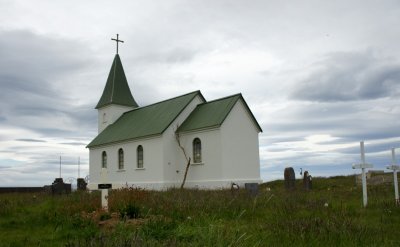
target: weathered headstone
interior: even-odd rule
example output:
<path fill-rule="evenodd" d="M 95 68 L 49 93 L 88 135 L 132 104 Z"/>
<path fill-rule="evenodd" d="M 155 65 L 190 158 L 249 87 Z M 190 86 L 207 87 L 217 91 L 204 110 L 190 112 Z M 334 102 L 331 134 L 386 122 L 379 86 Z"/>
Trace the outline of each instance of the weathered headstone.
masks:
<path fill-rule="evenodd" d="M 312 176 L 308 174 L 310 173 L 307 171 L 304 172 L 303 183 L 304 189 L 307 190 L 307 191 L 312 189 Z"/>
<path fill-rule="evenodd" d="M 396 204 L 400 204 L 399 199 L 398 182 L 397 175 L 397 171 L 400 170 L 400 166 L 398 165 L 397 164 L 395 156 L 395 149 L 393 148 L 391 149 L 392 153 L 392 164 L 389 166 L 387 166 L 387 169 L 393 170 L 394 191 L 395 189 L 395 200 Z"/>
<path fill-rule="evenodd" d="M 64 183 L 62 178 L 56 178 L 52 184 L 51 187 L 51 193 L 54 195 L 68 194 L 71 193 L 71 184 L 68 184 Z"/>
<path fill-rule="evenodd" d="M 84 178 L 78 178 L 77 181 L 77 190 L 82 190 L 82 191 L 86 190 L 86 189 L 87 184 Z"/>
<path fill-rule="evenodd" d="M 295 173 L 293 168 L 291 167 L 287 167 L 286 169 L 285 167 L 284 174 L 285 188 L 288 189 L 294 189 L 295 187 Z"/>
<path fill-rule="evenodd" d="M 365 169 L 374 167 L 372 166 L 374 165 L 368 164 L 365 161 L 364 141 L 362 141 L 360 142 L 361 160 L 361 164 L 353 164 L 352 168 L 355 169 L 362 169 L 362 178 L 363 196 L 363 206 L 366 207 L 368 199 L 367 198 L 367 188 L 366 173 Z"/>
<path fill-rule="evenodd" d="M 259 190 L 258 189 L 258 183 L 245 183 L 245 188 L 251 196 L 255 196 L 257 195 Z"/>

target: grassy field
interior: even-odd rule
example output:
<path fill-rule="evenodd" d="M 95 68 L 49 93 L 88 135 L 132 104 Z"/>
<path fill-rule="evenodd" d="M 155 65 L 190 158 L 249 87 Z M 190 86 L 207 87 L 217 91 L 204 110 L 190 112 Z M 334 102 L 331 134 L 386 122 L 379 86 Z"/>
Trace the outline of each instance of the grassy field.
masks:
<path fill-rule="evenodd" d="M 243 190 L 233 193 L 229 190 L 210 191 L 198 190 L 171 190 L 160 192 L 129 189 L 112 191 L 109 198 L 110 206 L 110 214 L 100 210 L 100 193 L 76 193 L 70 195 L 53 197 L 45 194 L 0 194 L 0 246 L 400 246 L 400 208 L 394 205 L 393 184 L 375 185 L 368 187 L 369 204 L 366 209 L 362 208 L 362 197 L 361 186 L 356 186 L 354 177 L 350 177 L 313 178 L 313 191 L 302 191 L 301 181 L 297 181 L 297 189 L 293 191 L 285 191 L 283 181 L 269 182 L 261 186 L 259 195 L 255 197 L 249 195 Z"/>

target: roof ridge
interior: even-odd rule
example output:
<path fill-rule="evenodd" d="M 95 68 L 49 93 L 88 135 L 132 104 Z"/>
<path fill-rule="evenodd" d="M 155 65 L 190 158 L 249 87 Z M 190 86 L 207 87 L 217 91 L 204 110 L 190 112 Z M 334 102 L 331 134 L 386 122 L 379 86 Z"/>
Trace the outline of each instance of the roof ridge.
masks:
<path fill-rule="evenodd" d="M 250 109 L 247 104 L 242 94 L 238 93 L 233 95 L 228 96 L 218 99 L 197 105 L 195 109 L 182 124 L 177 131 L 190 131 L 219 126 L 223 123 L 234 107 L 241 102 L 243 106 L 248 113 L 249 117 L 253 120 L 255 126 L 261 133 L 262 130 Z"/>
<path fill-rule="evenodd" d="M 197 90 L 195 91 L 178 96 L 171 98 L 167 99 L 157 102 L 153 103 L 149 105 L 144 106 L 133 109 L 124 113 L 124 114 L 134 111 L 142 109 L 159 104 L 172 100 L 189 95 L 195 93 L 200 93 L 201 97 L 205 98 L 202 95 L 200 90 Z"/>
<path fill-rule="evenodd" d="M 216 99 L 206 102 L 199 104 L 200 105 L 211 103 L 223 100 L 230 98 L 232 98 L 236 96 L 238 96 L 243 97 L 241 93 L 237 93 L 237 94 L 232 95 L 221 98 Z"/>

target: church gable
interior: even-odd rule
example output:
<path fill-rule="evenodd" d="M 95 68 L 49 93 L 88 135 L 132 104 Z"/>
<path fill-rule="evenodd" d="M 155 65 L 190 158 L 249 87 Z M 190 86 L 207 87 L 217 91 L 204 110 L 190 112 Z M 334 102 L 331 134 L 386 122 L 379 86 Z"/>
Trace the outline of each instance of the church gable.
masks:
<path fill-rule="evenodd" d="M 204 99 L 199 90 L 191 93 L 180 96 L 144 107 L 138 108 L 125 113 L 114 123 L 110 125 L 95 138 L 87 147 L 93 147 L 135 139 L 159 135 L 163 133 L 168 127 L 195 97 L 198 96 L 204 100 Z"/>
<path fill-rule="evenodd" d="M 220 127 L 225 120 L 236 103 L 240 100 L 242 101 L 251 118 L 259 132 L 262 132 L 262 130 L 258 123 L 241 94 L 234 95 L 212 101 L 199 104 L 196 108 L 182 124 L 177 131 L 181 132 L 192 131 L 204 129 L 215 128 Z"/>

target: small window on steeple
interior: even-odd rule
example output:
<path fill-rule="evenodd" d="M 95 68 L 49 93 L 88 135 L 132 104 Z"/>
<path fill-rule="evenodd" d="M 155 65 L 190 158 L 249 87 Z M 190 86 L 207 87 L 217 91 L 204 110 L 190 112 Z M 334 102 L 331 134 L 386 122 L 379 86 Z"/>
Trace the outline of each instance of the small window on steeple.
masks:
<path fill-rule="evenodd" d="M 103 113 L 103 123 L 107 123 L 107 118 L 106 113 Z"/>

